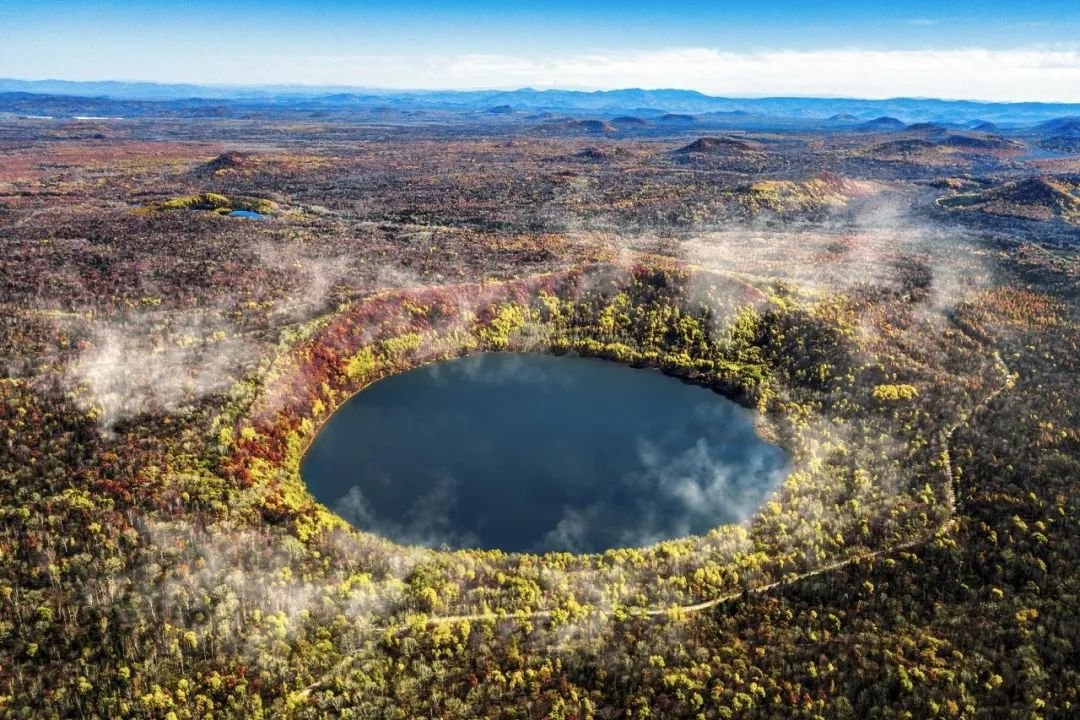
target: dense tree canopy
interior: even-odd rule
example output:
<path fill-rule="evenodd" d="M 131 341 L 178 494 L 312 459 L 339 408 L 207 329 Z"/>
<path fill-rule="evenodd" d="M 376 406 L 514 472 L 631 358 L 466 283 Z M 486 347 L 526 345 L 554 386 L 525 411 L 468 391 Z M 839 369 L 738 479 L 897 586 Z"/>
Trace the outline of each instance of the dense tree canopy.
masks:
<path fill-rule="evenodd" d="M 625 140 L 619 153 L 583 158 L 576 138 L 508 137 L 490 128 L 281 123 L 253 118 L 196 126 L 164 120 L 106 127 L 97 141 L 75 122 L 45 132 L 0 119 L 0 235 L 4 243 L 0 331 L 0 717 L 597 718 L 1068 718 L 1078 714 L 1080 581 L 1077 259 L 1075 246 L 1051 243 L 1047 230 L 962 215 L 962 233 L 947 209 L 920 203 L 943 163 L 888 159 L 852 135 L 762 137 L 750 155 L 694 157 L 677 152 L 687 138 Z M 304 451 L 336 406 L 381 377 L 440 359 L 499 350 L 574 353 L 660 371 L 715 390 L 759 411 L 758 431 L 791 453 L 792 473 L 749 522 L 693 537 L 585 556 L 403 547 L 349 525 L 311 498 L 298 473 Z M 886 192 L 916 208 L 885 229 L 857 205 Z M 967 170 L 1006 172 L 1011 165 L 957 153 L 946 160 Z M 218 143 L 247 138 L 262 151 L 214 160 Z M 265 223 L 226 217 L 233 208 L 266 212 Z M 794 214 L 809 225 L 775 231 Z"/>

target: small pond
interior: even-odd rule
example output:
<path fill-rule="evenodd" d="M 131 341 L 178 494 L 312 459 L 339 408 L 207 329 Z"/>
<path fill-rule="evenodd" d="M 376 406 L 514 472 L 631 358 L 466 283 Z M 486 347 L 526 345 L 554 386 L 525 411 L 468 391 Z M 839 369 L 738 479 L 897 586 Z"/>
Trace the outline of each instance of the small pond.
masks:
<path fill-rule="evenodd" d="M 267 219 L 268 216 L 258 212 L 247 210 L 233 210 L 227 214 L 231 217 L 259 220 Z"/>
<path fill-rule="evenodd" d="M 508 551 L 601 551 L 610 547 L 639 546 L 696 533 L 749 518 L 787 474 L 787 454 L 755 434 L 754 413 L 711 391 L 653 372 L 594 359 L 526 354 L 488 354 L 436 363 L 379 381 L 350 398 L 326 423 L 302 461 L 302 475 L 315 497 L 356 527 L 401 543 L 433 546 L 499 548 Z"/>

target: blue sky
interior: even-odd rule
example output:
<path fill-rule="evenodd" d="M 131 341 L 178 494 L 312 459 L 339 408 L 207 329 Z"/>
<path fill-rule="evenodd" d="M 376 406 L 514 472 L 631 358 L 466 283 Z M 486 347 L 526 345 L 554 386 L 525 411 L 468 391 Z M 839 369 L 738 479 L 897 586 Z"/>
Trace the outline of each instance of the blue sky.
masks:
<path fill-rule="evenodd" d="M 1028 0 L 1024 3 L 910 0 L 884 3 L 820 0 L 816 2 L 691 2 L 684 0 L 567 2 L 396 1 L 298 3 L 275 0 L 219 2 L 79 0 L 67 1 L 0 0 L 0 76 L 30 79 L 139 80 L 225 84 L 295 83 L 427 88 L 511 87 L 524 85 L 593 88 L 633 86 L 687 87 L 717 94 L 936 95 L 993 99 L 1080 100 L 1080 1 Z"/>

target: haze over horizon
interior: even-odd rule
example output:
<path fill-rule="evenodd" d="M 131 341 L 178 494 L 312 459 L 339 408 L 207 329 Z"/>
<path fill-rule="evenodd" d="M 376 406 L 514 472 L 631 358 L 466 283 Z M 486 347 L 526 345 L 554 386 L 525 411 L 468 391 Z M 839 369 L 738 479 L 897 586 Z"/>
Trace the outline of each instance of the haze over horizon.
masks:
<path fill-rule="evenodd" d="M 234 2 L 227 9 L 208 2 L 145 2 L 136 7 L 111 0 L 78 3 L 50 0 L 30 5 L 0 0 L 0 78 L 119 81 L 251 86 L 293 84 L 428 90 L 506 89 L 523 87 L 598 90 L 636 87 L 693 89 L 712 95 L 740 97 L 798 96 L 878 98 L 915 97 L 1001 101 L 1076 102 L 1080 100 L 1080 18 L 1073 2 L 1050 0 L 990 7 L 968 0 L 913 0 L 900 7 L 852 6 L 833 0 L 812 5 L 782 0 L 760 8 L 725 2 L 705 6 L 684 0 L 664 4 L 599 0 L 585 7 L 561 0 L 537 8 L 475 0 L 352 3 L 337 1 L 304 6 L 279 0 Z"/>

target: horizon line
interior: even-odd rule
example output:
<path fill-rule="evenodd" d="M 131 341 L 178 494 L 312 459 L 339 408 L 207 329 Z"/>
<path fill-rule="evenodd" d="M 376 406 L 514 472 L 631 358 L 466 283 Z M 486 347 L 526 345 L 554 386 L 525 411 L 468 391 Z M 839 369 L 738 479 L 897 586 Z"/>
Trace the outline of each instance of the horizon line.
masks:
<path fill-rule="evenodd" d="M 494 86 L 486 88 L 462 88 L 458 87 L 420 88 L 354 85 L 342 83 L 262 83 L 250 84 L 183 82 L 125 79 L 71 80 L 58 77 L 33 78 L 0 76 L 0 82 L 13 82 L 33 84 L 62 83 L 73 85 L 115 84 L 120 85 L 147 85 L 165 88 L 191 87 L 227 91 L 249 91 L 293 88 L 349 90 L 389 94 L 393 93 L 408 94 L 443 93 L 477 94 L 494 92 L 507 93 L 530 91 L 538 93 L 561 92 L 584 94 L 604 94 L 630 91 L 653 92 L 676 92 L 693 93 L 707 99 L 754 100 L 774 100 L 778 99 L 883 102 L 910 100 L 991 105 L 1051 105 L 1080 106 L 1080 101 L 1048 100 L 990 100 L 967 97 L 900 95 L 881 97 L 817 94 L 801 95 L 793 94 L 755 95 L 725 94 L 715 95 L 691 88 L 630 86 L 614 88 L 588 88 L 569 86 L 537 87 L 533 85 L 515 86 Z M 146 100 L 154 103 L 161 100 Z"/>

